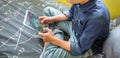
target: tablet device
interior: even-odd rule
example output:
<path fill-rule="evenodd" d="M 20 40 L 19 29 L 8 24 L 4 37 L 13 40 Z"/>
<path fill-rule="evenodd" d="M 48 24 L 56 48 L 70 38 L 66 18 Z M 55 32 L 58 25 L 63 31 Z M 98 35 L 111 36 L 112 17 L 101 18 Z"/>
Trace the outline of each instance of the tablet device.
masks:
<path fill-rule="evenodd" d="M 40 21 L 36 15 L 31 12 L 32 11 L 27 10 L 25 15 L 23 24 L 29 28 L 34 29 L 38 32 L 38 31 L 45 32 L 43 29 L 44 27 L 40 22 Z"/>

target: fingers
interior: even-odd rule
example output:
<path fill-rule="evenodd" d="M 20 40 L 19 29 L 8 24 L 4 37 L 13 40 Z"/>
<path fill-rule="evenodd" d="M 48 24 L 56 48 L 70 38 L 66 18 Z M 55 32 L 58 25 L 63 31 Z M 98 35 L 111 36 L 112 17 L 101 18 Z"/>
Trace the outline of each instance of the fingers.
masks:
<path fill-rule="evenodd" d="M 40 32 L 37 33 L 42 37 L 44 36 L 44 33 Z"/>
<path fill-rule="evenodd" d="M 46 24 L 48 22 L 46 20 L 48 19 L 44 19 L 42 20 L 41 21 L 42 24 Z"/>
<path fill-rule="evenodd" d="M 38 33 L 42 38 L 45 42 L 50 42 L 54 36 L 52 32 L 49 28 L 45 28 L 43 29 L 47 31 L 47 33 L 38 32 L 40 33 Z"/>
<path fill-rule="evenodd" d="M 46 29 L 46 31 L 51 33 L 52 31 L 48 28 L 44 28 L 45 31 Z"/>
<path fill-rule="evenodd" d="M 41 24 L 45 24 L 46 22 L 45 23 L 46 19 L 44 19 L 48 16 L 41 16 L 37 19 L 39 19 Z"/>
<path fill-rule="evenodd" d="M 41 20 L 42 20 L 42 19 L 46 17 L 47 16 L 41 16 L 37 18 Z"/>
<path fill-rule="evenodd" d="M 43 39 L 44 36 L 44 33 L 38 32 L 38 36 L 39 34 L 42 38 L 45 43 L 44 37 Z"/>
<path fill-rule="evenodd" d="M 44 28 L 45 31 L 47 31 L 47 33 L 39 32 L 38 34 L 43 37 L 44 35 L 45 37 L 48 33 L 52 33 L 52 31 L 48 28 Z"/>
<path fill-rule="evenodd" d="M 41 25 L 42 24 L 46 24 L 46 23 L 50 24 L 54 22 L 53 19 L 53 17 L 52 17 L 43 16 L 39 17 Z"/>

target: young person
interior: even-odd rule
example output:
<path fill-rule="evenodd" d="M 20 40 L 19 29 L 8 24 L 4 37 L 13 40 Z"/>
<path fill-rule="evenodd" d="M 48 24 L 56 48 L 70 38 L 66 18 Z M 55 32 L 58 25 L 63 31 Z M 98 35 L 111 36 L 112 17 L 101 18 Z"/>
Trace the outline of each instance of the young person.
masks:
<path fill-rule="evenodd" d="M 63 36 L 62 39 L 58 36 L 55 35 L 63 35 L 63 33 L 57 34 L 57 33 L 53 31 L 48 28 L 43 28 L 48 32 L 46 33 L 39 32 L 39 35 L 43 38 L 44 42 L 46 42 L 50 43 L 50 44 L 46 45 L 46 50 L 45 48 L 44 57 L 42 58 L 48 58 L 51 56 L 46 56 L 48 55 L 57 55 L 53 58 L 81 58 L 78 56 L 81 56 L 85 54 L 89 49 L 91 49 L 93 53 L 93 55 L 101 54 L 102 52 L 103 44 L 109 34 L 109 29 L 110 17 L 109 12 L 106 7 L 101 0 L 66 0 L 69 2 L 72 4 L 73 4 L 70 10 L 62 13 L 54 8 L 48 7 L 44 9 L 44 13 L 48 16 L 42 16 L 40 17 L 42 25 L 43 24 L 50 24 L 54 22 L 56 22 L 56 24 L 60 29 L 61 30 L 68 34 L 69 38 L 68 41 L 65 41 Z M 53 46 L 50 49 L 50 47 L 51 43 Z M 48 51 L 50 52 L 47 52 Z M 52 58 L 52 56 L 51 57 Z"/>

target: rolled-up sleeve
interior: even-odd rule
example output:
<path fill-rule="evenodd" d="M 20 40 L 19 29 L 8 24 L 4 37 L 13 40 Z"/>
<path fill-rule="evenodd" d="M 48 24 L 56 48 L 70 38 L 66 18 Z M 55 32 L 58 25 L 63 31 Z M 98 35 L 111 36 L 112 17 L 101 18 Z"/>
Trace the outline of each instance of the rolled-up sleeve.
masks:
<path fill-rule="evenodd" d="M 78 39 L 78 43 L 73 42 L 72 41 L 70 46 L 71 48 L 71 54 L 75 56 L 79 56 L 85 54 L 86 52 L 86 50 L 87 52 L 95 40 L 99 35 L 103 27 L 102 26 L 102 19 L 98 18 L 97 19 L 93 18 L 95 19 L 90 19 L 87 23 L 84 30 L 82 34 L 79 38 L 76 39 Z M 105 27 L 104 26 L 104 28 L 105 28 Z"/>
<path fill-rule="evenodd" d="M 63 14 L 67 16 L 68 20 L 69 20 L 73 19 L 73 15 L 74 7 L 73 5 L 70 10 L 66 11 L 63 11 Z"/>

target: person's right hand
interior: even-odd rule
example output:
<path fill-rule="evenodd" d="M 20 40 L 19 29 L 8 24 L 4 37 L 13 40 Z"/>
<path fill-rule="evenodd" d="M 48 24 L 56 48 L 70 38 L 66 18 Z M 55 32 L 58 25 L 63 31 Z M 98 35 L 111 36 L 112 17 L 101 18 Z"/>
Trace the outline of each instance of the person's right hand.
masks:
<path fill-rule="evenodd" d="M 41 24 L 48 24 L 46 23 L 50 24 L 54 22 L 53 19 L 53 17 L 41 16 L 39 18 Z"/>

